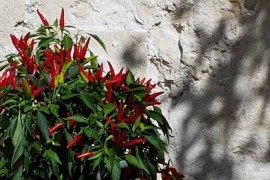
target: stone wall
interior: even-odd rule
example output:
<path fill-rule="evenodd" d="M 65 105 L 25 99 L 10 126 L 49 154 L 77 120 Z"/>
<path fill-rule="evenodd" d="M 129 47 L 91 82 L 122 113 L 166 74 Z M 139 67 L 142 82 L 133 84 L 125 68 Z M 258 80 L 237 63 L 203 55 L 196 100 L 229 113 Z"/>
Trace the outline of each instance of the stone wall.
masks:
<path fill-rule="evenodd" d="M 92 50 L 98 54 L 101 62 L 109 60 L 118 67 L 124 66 L 134 70 L 137 77 L 143 77 L 152 78 L 154 82 L 158 83 L 158 89 L 165 91 L 161 98 L 163 110 L 173 129 L 173 137 L 170 142 L 168 156 L 176 166 L 184 172 L 187 180 L 244 180 L 248 179 L 269 180 L 270 173 L 270 79 L 270 0 L 264 0 L 112 0 L 45 0 L 1 0 L 0 9 L 0 58 L 13 50 L 9 37 L 10 32 L 19 35 L 25 32 L 34 30 L 40 23 L 35 9 L 40 9 L 51 22 L 59 16 L 61 7 L 65 7 L 66 21 L 84 31 L 98 34 L 104 41 L 108 49 L 107 54 L 92 41 Z"/>

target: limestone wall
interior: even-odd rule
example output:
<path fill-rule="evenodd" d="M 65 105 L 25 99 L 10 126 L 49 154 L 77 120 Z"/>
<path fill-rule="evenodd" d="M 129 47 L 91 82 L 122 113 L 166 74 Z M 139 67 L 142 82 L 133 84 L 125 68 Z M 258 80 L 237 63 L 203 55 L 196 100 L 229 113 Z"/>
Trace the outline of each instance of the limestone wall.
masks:
<path fill-rule="evenodd" d="M 13 50 L 9 37 L 10 32 L 19 35 L 25 32 L 34 30 L 40 23 L 35 9 L 40 9 L 47 18 L 52 22 L 59 16 L 61 7 L 65 8 L 66 19 L 68 23 L 86 31 L 98 34 L 104 41 L 108 49 L 107 54 L 92 41 L 92 50 L 98 54 L 101 62 L 109 60 L 118 67 L 124 66 L 134 70 L 137 77 L 143 77 L 152 78 L 154 82 L 158 83 L 158 89 L 166 92 L 160 99 L 163 103 L 162 108 L 173 129 L 173 137 L 170 142 L 168 156 L 176 166 L 184 172 L 187 180 L 245 180 L 249 179 L 264 180 L 270 180 L 270 61 L 270 0 L 264 0 L 57 0 L 1 0 L 0 7 L 0 58 Z"/>

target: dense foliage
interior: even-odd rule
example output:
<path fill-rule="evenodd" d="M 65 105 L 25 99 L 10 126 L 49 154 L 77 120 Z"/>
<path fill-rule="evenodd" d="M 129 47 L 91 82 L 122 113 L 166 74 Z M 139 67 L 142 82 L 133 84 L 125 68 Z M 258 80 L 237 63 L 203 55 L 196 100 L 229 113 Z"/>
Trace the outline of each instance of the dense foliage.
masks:
<path fill-rule="evenodd" d="M 106 51 L 105 46 L 98 36 L 86 33 L 86 37 L 80 34 L 72 35 L 69 30 L 74 27 L 65 25 L 63 8 L 60 17 L 51 26 L 39 11 L 37 12 L 43 24 L 33 33 L 28 33 L 24 36 L 19 38 L 11 34 L 12 42 L 17 51 L 16 53 L 8 54 L 1 69 L 3 70 L 0 80 L 0 135 L 2 139 L 0 169 L 1 179 L 96 179 L 98 174 L 102 179 L 156 179 L 156 173 L 162 173 L 162 178 L 166 180 L 173 178 L 182 179 L 183 175 L 179 173 L 165 162 L 164 153 L 166 152 L 165 143 L 160 137 L 160 131 L 169 138 L 170 128 L 160 109 L 156 105 L 160 104 L 156 99 L 161 93 L 151 93 L 155 86 L 150 80 L 140 79 L 135 80 L 131 71 L 122 69 L 117 73 L 108 61 L 108 73 L 103 72 L 103 64 L 97 63 L 97 57 L 89 49 L 90 38 L 97 40 Z"/>

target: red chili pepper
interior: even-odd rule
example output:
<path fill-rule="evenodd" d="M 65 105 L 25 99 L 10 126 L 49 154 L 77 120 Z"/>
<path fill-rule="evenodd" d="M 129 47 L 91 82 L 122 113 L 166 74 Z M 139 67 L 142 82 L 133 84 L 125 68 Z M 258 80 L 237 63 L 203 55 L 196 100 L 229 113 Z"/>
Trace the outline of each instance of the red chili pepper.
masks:
<path fill-rule="evenodd" d="M 19 67 L 17 63 L 15 61 L 11 60 L 9 63 L 11 68 L 18 69 L 19 69 Z"/>
<path fill-rule="evenodd" d="M 120 86 L 122 82 L 122 78 L 123 74 L 122 75 L 123 69 L 123 67 L 118 74 L 113 77 L 112 78 L 112 79 L 106 82 L 106 86 L 111 86 L 109 85 L 113 86 L 118 87 Z"/>
<path fill-rule="evenodd" d="M 69 123 L 72 128 L 77 122 L 78 121 L 76 121 L 72 119 L 71 120 L 70 118 Z M 70 117 L 72 115 L 68 112 L 66 112 L 66 117 Z"/>
<path fill-rule="evenodd" d="M 19 167 L 24 163 L 24 159 L 19 159 L 19 161 L 18 159 L 14 165 L 13 164 L 14 168 L 18 168 Z"/>
<path fill-rule="evenodd" d="M 162 103 L 160 102 L 159 102 L 155 100 L 153 101 L 147 102 L 147 106 L 149 106 L 160 105 Z"/>
<path fill-rule="evenodd" d="M 86 83 L 91 82 L 89 83 L 94 83 L 94 77 L 91 72 L 89 68 L 88 72 L 85 72 L 82 65 L 80 64 L 79 63 L 78 67 L 80 74 L 83 79 Z"/>
<path fill-rule="evenodd" d="M 40 139 L 40 135 L 38 130 L 36 129 L 35 128 L 32 134 L 34 137 Z"/>
<path fill-rule="evenodd" d="M 49 24 L 47 20 L 39 11 L 38 9 L 37 12 L 44 26 L 49 26 Z"/>
<path fill-rule="evenodd" d="M 143 113 L 145 109 L 145 106 L 140 106 L 142 107 L 138 108 L 134 105 L 132 105 L 134 112 L 134 114 L 122 120 L 122 122 L 129 123 L 135 123 L 135 122 L 139 116 L 141 116 Z"/>
<path fill-rule="evenodd" d="M 146 143 L 148 141 L 144 138 L 135 138 L 135 139 L 128 141 L 123 142 L 123 146 L 126 147 L 131 147 L 137 145 Z"/>
<path fill-rule="evenodd" d="M 103 63 L 102 63 L 99 68 L 96 72 L 95 77 L 97 81 L 101 81 L 102 79 L 103 67 Z"/>
<path fill-rule="evenodd" d="M 0 87 L 4 87 L 9 85 L 12 84 L 14 92 L 15 91 L 17 91 L 16 76 L 14 69 L 6 69 L 3 73 L 1 77 L 0 78 Z"/>
<path fill-rule="evenodd" d="M 0 106 L 0 114 L 5 108 L 5 106 Z"/>
<path fill-rule="evenodd" d="M 154 101 L 156 97 L 164 93 L 165 92 L 156 92 L 158 93 L 154 93 L 150 95 L 150 94 L 147 95 L 142 99 L 147 102 Z"/>
<path fill-rule="evenodd" d="M 64 19 L 64 10 L 62 7 L 60 18 L 60 29 L 63 29 L 65 25 L 64 24 L 65 20 Z"/>
<path fill-rule="evenodd" d="M 118 109 L 118 113 L 116 117 L 117 120 L 121 122 L 122 122 L 123 118 L 124 120 L 123 107 L 123 103 L 121 102 L 119 102 Z"/>
<path fill-rule="evenodd" d="M 83 139 L 83 135 L 81 134 L 76 135 L 67 145 L 67 148 L 69 148 L 73 146 L 77 143 Z"/>
<path fill-rule="evenodd" d="M 123 144 L 126 140 L 127 137 L 126 132 L 125 130 L 119 130 L 118 132 L 114 134 L 114 139 L 116 144 L 120 146 L 123 146 Z"/>
<path fill-rule="evenodd" d="M 11 34 L 10 33 L 11 40 L 16 49 L 18 49 L 19 41 L 16 37 L 17 36 L 15 36 Z"/>
<path fill-rule="evenodd" d="M 78 44 L 74 44 L 74 52 L 73 57 L 74 59 L 78 59 L 82 61 L 83 60 L 85 59 L 85 55 L 87 51 L 89 45 L 90 39 L 91 38 L 88 38 L 84 46 L 82 46 L 82 40 L 80 40 Z"/>
<path fill-rule="evenodd" d="M 106 63 L 108 63 L 110 70 L 111 76 L 114 77 L 115 76 L 115 72 L 113 68 L 113 67 L 109 61 Z"/>
<path fill-rule="evenodd" d="M 64 126 L 65 126 L 65 123 L 60 123 L 54 126 L 49 129 L 49 135 L 53 134 L 53 133 L 58 131 L 58 130 Z"/>
<path fill-rule="evenodd" d="M 34 98 L 40 94 L 45 88 L 45 86 L 42 86 L 36 89 L 35 90 L 33 84 L 31 89 L 32 91 L 32 97 L 34 97 Z"/>
<path fill-rule="evenodd" d="M 77 154 L 76 157 L 77 159 L 84 158 L 88 158 L 93 156 L 94 154 L 94 152 L 90 151 L 89 152 L 81 154 Z"/>
<path fill-rule="evenodd" d="M 156 84 L 151 84 L 150 81 L 151 83 L 151 79 L 148 80 L 148 81 L 143 84 L 146 86 L 146 87 L 148 91 L 151 91 L 154 87 L 155 89 Z"/>
<path fill-rule="evenodd" d="M 105 117 L 105 120 L 109 122 L 109 124 L 112 134 L 116 134 L 117 133 L 117 129 L 114 123 L 111 118 L 107 117 Z"/>
<path fill-rule="evenodd" d="M 171 167 L 167 167 L 166 169 L 162 171 L 161 176 L 162 176 L 162 180 L 170 180 L 172 175 L 173 177 L 177 178 L 184 178 L 185 176 L 181 173 L 177 172 L 177 170 L 175 168 Z"/>
<path fill-rule="evenodd" d="M 105 99 L 109 102 L 113 103 L 115 101 L 114 96 L 112 89 L 112 87 L 110 86 L 106 87 L 108 88 L 108 90 L 105 96 Z"/>

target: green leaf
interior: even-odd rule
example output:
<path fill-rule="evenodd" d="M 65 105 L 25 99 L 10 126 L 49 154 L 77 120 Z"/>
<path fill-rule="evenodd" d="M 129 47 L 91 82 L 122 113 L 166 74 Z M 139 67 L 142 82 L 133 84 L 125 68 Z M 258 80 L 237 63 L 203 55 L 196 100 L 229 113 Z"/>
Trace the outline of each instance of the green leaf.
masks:
<path fill-rule="evenodd" d="M 97 132 L 95 130 L 87 128 L 82 128 L 82 129 L 84 133 L 88 138 L 92 138 L 96 141 L 99 141 L 99 137 Z"/>
<path fill-rule="evenodd" d="M 41 80 L 32 75 L 27 75 L 28 78 L 33 82 L 36 87 L 40 87 L 42 84 Z"/>
<path fill-rule="evenodd" d="M 141 116 L 139 116 L 136 120 L 132 127 L 132 131 L 135 132 L 135 131 L 139 125 L 140 123 Z"/>
<path fill-rule="evenodd" d="M 147 164 L 149 168 L 151 176 L 153 179 L 157 179 L 157 173 L 156 169 L 149 160 L 147 157 Z"/>
<path fill-rule="evenodd" d="M 141 169 L 140 165 L 136 157 L 130 154 L 126 155 L 125 154 L 125 158 L 127 162 L 140 169 Z"/>
<path fill-rule="evenodd" d="M 131 83 L 135 83 L 135 79 L 134 76 L 131 71 L 129 71 L 127 76 L 126 81 L 127 85 L 130 85 Z"/>
<path fill-rule="evenodd" d="M 96 55 L 88 57 L 87 56 L 85 63 L 91 62 L 97 59 L 98 56 Z M 91 64 L 90 67 L 92 67 Z"/>
<path fill-rule="evenodd" d="M 13 175 L 12 176 L 11 180 L 21 180 L 25 179 L 23 178 L 22 177 L 23 166 L 18 167 L 16 170 L 15 170 Z"/>
<path fill-rule="evenodd" d="M 22 133 L 21 138 L 19 144 L 18 143 L 14 150 L 11 162 L 12 165 L 18 160 L 23 153 L 25 148 L 24 145 L 25 147 L 26 141 L 24 136 Z"/>
<path fill-rule="evenodd" d="M 129 86 L 129 91 L 133 92 L 138 91 L 146 91 L 145 86 L 144 86 L 140 84 L 134 83 L 130 83 Z"/>
<path fill-rule="evenodd" d="M 95 103 L 92 96 L 88 94 L 82 94 L 81 96 L 80 94 L 80 99 L 83 101 L 86 106 L 94 111 L 96 111 L 95 104 Z"/>
<path fill-rule="evenodd" d="M 12 137 L 12 143 L 14 147 L 17 147 L 21 140 L 23 132 L 23 121 L 25 120 L 26 116 L 25 114 L 21 115 L 20 112 L 19 112 L 16 125 L 16 128 Z"/>
<path fill-rule="evenodd" d="M 151 110 L 145 111 L 148 116 L 153 119 L 156 120 L 164 134 L 167 135 L 167 139 L 169 134 L 168 132 L 170 129 L 171 131 L 171 129 L 166 119 L 163 115 L 159 109 L 153 109 L 155 110 Z"/>
<path fill-rule="evenodd" d="M 129 126 L 125 123 L 118 123 L 114 125 L 118 128 L 131 130 L 130 129 Z"/>
<path fill-rule="evenodd" d="M 93 169 L 95 169 L 101 164 L 102 156 L 103 153 L 97 153 L 99 154 L 95 154 L 92 158 L 91 156 L 91 160 L 93 157 Z"/>
<path fill-rule="evenodd" d="M 62 44 L 63 44 L 65 49 L 67 50 L 68 48 L 72 47 L 73 43 L 72 39 L 69 35 L 65 34 L 63 38 Z"/>
<path fill-rule="evenodd" d="M 116 109 L 115 106 L 111 103 L 107 103 L 104 107 L 104 117 L 105 117 Z"/>
<path fill-rule="evenodd" d="M 49 109 L 47 106 L 40 106 L 39 109 L 39 111 L 41 111 L 47 114 L 50 114 Z"/>
<path fill-rule="evenodd" d="M 39 43 L 38 46 L 38 47 L 43 48 L 45 48 L 49 46 L 49 44 L 55 39 L 53 37 L 49 37 L 47 38 L 42 38 Z"/>
<path fill-rule="evenodd" d="M 145 160 L 141 158 L 140 155 L 138 148 L 136 146 L 136 156 L 138 163 L 140 167 L 140 169 L 143 169 L 147 174 L 151 174 L 150 173 L 146 164 L 144 161 Z"/>
<path fill-rule="evenodd" d="M 59 163 L 57 164 L 62 164 L 56 152 L 53 151 L 49 149 L 50 150 L 45 150 L 45 156 L 50 160 L 52 164 Z"/>
<path fill-rule="evenodd" d="M 46 117 L 41 111 L 38 111 L 37 118 L 37 123 L 40 130 L 42 134 L 45 138 L 48 144 L 50 141 L 48 130 L 49 126 L 48 128 L 48 121 Z"/>
<path fill-rule="evenodd" d="M 53 24 L 53 26 L 57 28 L 58 26 L 58 19 L 56 19 Z"/>
<path fill-rule="evenodd" d="M 104 43 L 99 37 L 100 36 L 98 36 L 94 34 L 88 34 L 95 39 L 102 47 L 107 53 L 106 47 Z"/>
<path fill-rule="evenodd" d="M 73 97 L 80 95 L 75 93 L 69 92 L 67 92 L 69 93 L 62 96 L 61 95 L 61 99 L 66 100 L 64 99 L 69 99 Z"/>
<path fill-rule="evenodd" d="M 6 68 L 9 64 L 5 64 L 0 66 L 0 71 L 1 71 Z"/>
<path fill-rule="evenodd" d="M 114 148 L 113 147 L 109 148 L 111 147 L 108 147 L 109 142 L 115 137 L 113 135 L 109 135 L 106 139 L 104 145 L 104 152 L 110 156 L 114 156 L 115 152 Z"/>
<path fill-rule="evenodd" d="M 112 180 L 119 180 L 120 178 L 121 172 L 120 165 L 120 161 L 116 158 L 114 158 L 114 161 L 112 170 L 111 174 Z"/>
<path fill-rule="evenodd" d="M 87 122 L 87 119 L 81 114 L 76 114 L 76 115 L 68 117 L 69 118 L 64 118 L 68 120 L 72 119 L 78 122 Z"/>
<path fill-rule="evenodd" d="M 162 143 L 160 139 L 159 141 L 159 139 L 152 136 L 145 136 L 145 137 L 149 143 L 153 145 L 153 147 L 154 145 L 156 149 L 159 150 L 165 151 L 165 147 Z"/>
<path fill-rule="evenodd" d="M 51 104 L 50 109 L 51 112 L 53 112 L 51 113 L 57 117 L 59 117 L 58 111 L 59 107 L 59 105 L 53 104 Z"/>
<path fill-rule="evenodd" d="M 4 157 L 2 157 L 0 163 L 0 169 L 3 169 L 8 161 L 5 160 Z"/>

